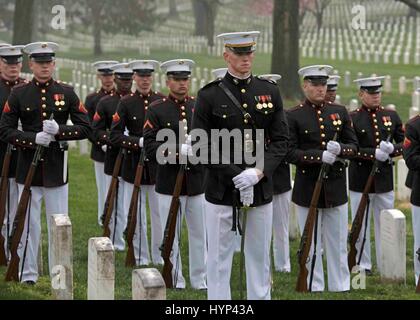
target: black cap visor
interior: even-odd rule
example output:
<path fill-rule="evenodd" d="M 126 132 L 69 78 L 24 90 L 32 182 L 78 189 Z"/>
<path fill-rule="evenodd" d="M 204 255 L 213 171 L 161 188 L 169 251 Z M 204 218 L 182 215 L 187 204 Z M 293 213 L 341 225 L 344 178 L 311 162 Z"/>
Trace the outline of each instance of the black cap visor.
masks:
<path fill-rule="evenodd" d="M 111 69 L 98 69 L 98 73 L 103 76 L 112 76 L 114 73 L 115 72 Z"/>
<path fill-rule="evenodd" d="M 256 45 L 252 45 L 248 46 L 243 46 L 237 47 L 227 46 L 225 47 L 234 53 L 238 55 L 243 55 L 252 53 L 256 51 Z"/>
<path fill-rule="evenodd" d="M 51 62 L 55 60 L 55 53 L 38 53 L 30 55 L 30 58 L 32 61 L 40 63 L 44 63 Z"/>
<path fill-rule="evenodd" d="M 132 78 L 134 73 L 115 73 L 115 76 L 116 78 L 124 81 L 125 80 L 132 80 Z"/>
<path fill-rule="evenodd" d="M 308 76 L 307 78 L 306 76 L 304 80 L 306 80 L 310 82 L 314 85 L 320 85 L 324 86 L 327 85 L 328 77 L 326 76 Z"/>
<path fill-rule="evenodd" d="M 134 71 L 138 76 L 143 77 L 147 77 L 151 76 L 154 71 L 153 69 L 134 69 Z"/>
<path fill-rule="evenodd" d="M 167 76 L 177 80 L 188 80 L 191 76 L 191 72 L 185 71 L 177 71 L 175 72 L 169 72 L 168 71 Z"/>
<path fill-rule="evenodd" d="M 23 61 L 23 57 L 22 55 L 18 55 L 16 56 L 2 56 L 1 59 L 4 63 L 12 65 L 14 64 L 18 64 L 22 62 Z"/>
<path fill-rule="evenodd" d="M 361 87 L 361 90 L 365 91 L 369 94 L 377 94 L 382 92 L 382 86 L 374 86 L 370 87 Z"/>

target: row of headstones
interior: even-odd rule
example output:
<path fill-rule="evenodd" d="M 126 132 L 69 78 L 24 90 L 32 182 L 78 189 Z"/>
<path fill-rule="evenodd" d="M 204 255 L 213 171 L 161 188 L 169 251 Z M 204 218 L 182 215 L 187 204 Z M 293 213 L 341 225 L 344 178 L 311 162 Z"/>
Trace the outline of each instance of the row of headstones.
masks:
<path fill-rule="evenodd" d="M 359 49 L 363 53 L 368 51 L 372 53 L 376 51 L 384 52 L 382 51 L 395 52 L 412 51 L 413 43 L 415 38 L 416 45 L 414 49 L 418 49 L 420 46 L 420 20 L 418 25 L 413 31 L 409 30 L 408 32 L 402 31 L 391 34 L 380 34 L 372 36 L 367 32 L 351 31 L 350 36 L 346 32 L 342 33 L 340 28 L 337 36 L 334 34 L 330 37 L 328 33 L 324 36 L 320 36 L 312 30 L 309 32 L 303 32 L 299 40 L 300 47 L 308 47 L 315 46 L 326 47 L 345 50 L 346 51 Z"/>
<path fill-rule="evenodd" d="M 315 47 L 309 46 L 311 47 L 302 46 L 302 57 L 331 59 L 332 60 L 339 60 L 341 61 L 346 60 L 350 61 L 354 60 L 360 62 L 368 63 L 401 64 L 407 65 L 411 64 L 420 65 L 420 53 L 418 52 L 413 55 L 409 52 L 402 53 L 397 51 L 392 54 L 388 51 L 384 52 L 376 51 L 373 53 L 367 51 L 363 54 L 362 50 L 356 50 L 353 54 L 353 50 L 348 50 L 346 53 L 341 47 L 337 52 L 335 48 L 330 49 L 328 48 Z"/>
<path fill-rule="evenodd" d="M 50 248 L 51 252 L 49 264 L 50 264 L 51 287 L 53 299 L 58 300 L 74 300 L 73 258 L 72 225 L 68 215 L 53 215 L 50 220 L 51 230 Z M 379 263 L 382 281 L 406 282 L 406 221 L 405 216 L 400 210 L 384 210 L 381 215 L 381 239 L 382 257 Z M 87 300 L 115 300 L 115 251 L 110 238 L 90 238 L 88 244 L 88 277 Z M 166 288 L 164 280 L 157 269 L 139 269 L 132 272 L 132 300 L 166 300 Z M 293 241 L 299 238 L 299 233 L 297 225 L 296 205 L 291 204 L 290 227 L 290 237 Z"/>
<path fill-rule="evenodd" d="M 50 222 L 51 229 L 50 248 L 51 254 L 49 263 L 50 267 L 51 287 L 53 300 L 73 300 L 74 296 L 74 282 L 72 230 L 72 225 L 69 216 L 65 215 L 52 215 Z M 87 296 L 88 300 L 114 300 L 115 282 L 115 255 L 112 243 L 109 238 L 91 238 L 88 244 L 88 288 Z M 166 300 L 166 288 L 164 280 L 158 270 L 154 269 L 139 269 L 132 272 L 132 296 L 133 300 Z M 39 262 L 42 266 L 42 256 L 39 256 Z"/>

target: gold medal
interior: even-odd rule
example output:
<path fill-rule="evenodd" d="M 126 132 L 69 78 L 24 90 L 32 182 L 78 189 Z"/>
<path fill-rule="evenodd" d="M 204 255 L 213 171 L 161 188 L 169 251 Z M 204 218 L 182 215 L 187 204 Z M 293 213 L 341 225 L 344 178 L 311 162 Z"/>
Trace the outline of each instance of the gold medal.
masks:
<path fill-rule="evenodd" d="M 268 108 L 268 105 L 265 103 L 263 103 L 263 108 L 266 109 Z"/>
<path fill-rule="evenodd" d="M 56 106 L 60 106 L 60 102 L 58 101 L 56 101 L 55 104 Z"/>
<path fill-rule="evenodd" d="M 337 126 L 338 124 L 337 120 L 336 122 L 335 120 L 333 123 L 334 126 Z"/>
<path fill-rule="evenodd" d="M 268 106 L 268 108 L 272 109 L 274 106 L 272 103 L 269 103 Z"/>
<path fill-rule="evenodd" d="M 342 125 L 342 121 L 340 120 L 338 120 L 337 124 L 340 125 Z"/>
<path fill-rule="evenodd" d="M 65 104 L 65 101 L 61 101 L 60 104 L 62 106 L 66 105 Z"/>
<path fill-rule="evenodd" d="M 263 109 L 263 105 L 260 103 L 257 104 L 257 109 L 259 110 Z"/>

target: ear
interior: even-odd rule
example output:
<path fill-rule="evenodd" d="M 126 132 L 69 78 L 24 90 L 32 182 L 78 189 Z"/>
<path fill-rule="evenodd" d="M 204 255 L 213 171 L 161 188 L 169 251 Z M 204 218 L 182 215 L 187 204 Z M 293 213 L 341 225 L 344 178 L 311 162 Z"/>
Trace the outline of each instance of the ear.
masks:
<path fill-rule="evenodd" d="M 28 61 L 28 65 L 31 71 L 33 71 L 34 66 L 34 62 L 30 60 Z"/>
<path fill-rule="evenodd" d="M 226 51 L 224 51 L 223 56 L 226 63 L 229 64 L 229 60 L 230 54 Z"/>

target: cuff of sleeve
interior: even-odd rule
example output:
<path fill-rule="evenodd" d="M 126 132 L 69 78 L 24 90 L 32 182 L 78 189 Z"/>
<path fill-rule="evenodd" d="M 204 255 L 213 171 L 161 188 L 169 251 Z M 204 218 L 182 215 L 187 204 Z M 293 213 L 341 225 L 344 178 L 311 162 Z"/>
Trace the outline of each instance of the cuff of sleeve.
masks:
<path fill-rule="evenodd" d="M 304 164 L 318 164 L 322 163 L 322 155 L 324 151 L 322 150 L 310 150 L 303 152 L 301 156 L 301 163 Z"/>

